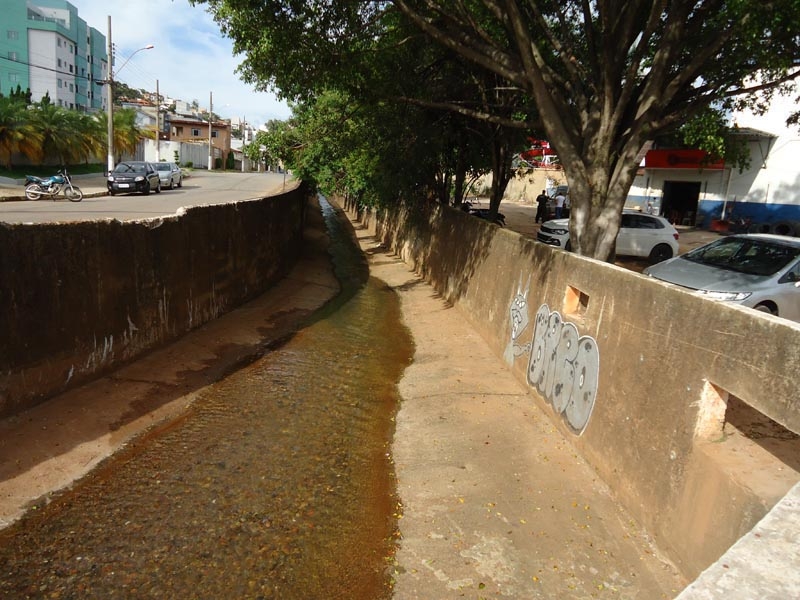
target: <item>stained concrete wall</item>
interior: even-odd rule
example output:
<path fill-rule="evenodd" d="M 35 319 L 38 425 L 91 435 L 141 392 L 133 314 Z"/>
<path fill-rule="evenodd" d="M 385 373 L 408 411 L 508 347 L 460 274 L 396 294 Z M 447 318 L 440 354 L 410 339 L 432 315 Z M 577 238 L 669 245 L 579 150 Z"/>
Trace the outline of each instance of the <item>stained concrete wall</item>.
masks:
<path fill-rule="evenodd" d="M 94 377 L 174 339 L 262 293 L 287 273 L 298 254 L 304 221 L 306 190 L 302 186 L 278 196 L 229 204 L 189 208 L 177 216 L 126 223 L 114 220 L 59 224 L 0 225 L 0 390 L 0 416 L 10 415 Z"/>
<path fill-rule="evenodd" d="M 431 204 L 379 214 L 361 213 L 361 219 L 382 241 L 429 281 L 445 300 L 458 305 L 519 378 L 532 389 L 532 398 L 545 410 L 614 491 L 620 501 L 687 575 L 694 578 L 755 524 L 798 481 L 795 471 L 766 491 L 752 487 L 744 461 L 722 436 L 729 395 L 734 395 L 795 433 L 800 432 L 796 373 L 800 372 L 800 325 L 738 307 L 719 304 L 615 266 L 557 250 L 449 208 Z"/>

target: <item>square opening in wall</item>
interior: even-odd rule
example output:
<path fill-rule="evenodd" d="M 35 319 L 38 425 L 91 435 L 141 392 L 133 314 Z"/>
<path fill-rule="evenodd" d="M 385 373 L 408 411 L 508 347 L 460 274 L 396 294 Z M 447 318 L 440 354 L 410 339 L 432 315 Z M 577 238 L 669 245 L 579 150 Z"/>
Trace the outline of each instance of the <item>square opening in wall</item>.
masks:
<path fill-rule="evenodd" d="M 573 286 L 568 286 L 565 294 L 563 310 L 564 314 L 570 316 L 583 318 L 588 308 L 589 300 L 589 296 Z"/>

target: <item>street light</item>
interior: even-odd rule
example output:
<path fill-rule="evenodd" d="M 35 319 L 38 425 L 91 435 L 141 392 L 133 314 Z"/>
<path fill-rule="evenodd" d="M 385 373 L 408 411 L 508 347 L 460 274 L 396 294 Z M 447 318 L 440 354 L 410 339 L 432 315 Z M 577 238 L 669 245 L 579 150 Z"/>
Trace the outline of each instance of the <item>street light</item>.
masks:
<path fill-rule="evenodd" d="M 109 174 L 114 168 L 114 138 L 113 115 L 113 86 L 114 82 L 113 73 L 113 49 L 111 31 L 111 17 L 109 14 L 108 19 L 107 53 L 108 57 L 108 79 L 103 82 L 99 82 L 107 85 L 106 93 L 107 97 L 107 166 Z M 143 50 L 148 50 L 153 48 L 154 44 L 148 44 L 132 53 L 117 71 L 118 74 L 136 54 Z"/>

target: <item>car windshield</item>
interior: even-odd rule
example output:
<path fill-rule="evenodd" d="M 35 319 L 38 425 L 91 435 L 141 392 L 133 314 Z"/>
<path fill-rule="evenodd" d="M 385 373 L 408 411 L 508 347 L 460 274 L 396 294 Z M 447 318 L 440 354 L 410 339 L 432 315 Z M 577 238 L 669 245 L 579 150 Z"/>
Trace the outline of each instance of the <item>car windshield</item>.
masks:
<path fill-rule="evenodd" d="M 775 274 L 800 254 L 800 248 L 790 246 L 759 239 L 728 237 L 686 253 L 682 258 L 697 263 L 717 267 L 746 274 L 763 276 Z"/>
<path fill-rule="evenodd" d="M 155 168 L 159 171 L 170 171 L 172 166 L 168 163 L 156 163 Z"/>
<path fill-rule="evenodd" d="M 114 172 L 119 173 L 141 173 L 145 172 L 145 168 L 144 164 L 128 163 L 119 163 L 114 170 Z"/>

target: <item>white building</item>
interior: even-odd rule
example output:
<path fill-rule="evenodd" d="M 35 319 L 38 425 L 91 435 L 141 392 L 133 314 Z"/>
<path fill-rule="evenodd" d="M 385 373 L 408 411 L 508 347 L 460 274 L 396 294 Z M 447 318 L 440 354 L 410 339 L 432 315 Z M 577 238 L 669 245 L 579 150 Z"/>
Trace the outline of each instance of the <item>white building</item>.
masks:
<path fill-rule="evenodd" d="M 647 152 L 637 177 L 629 193 L 626 206 L 661 214 L 678 224 L 697 225 L 709 228 L 714 220 L 750 219 L 754 230 L 782 233 L 800 233 L 800 161 L 796 152 L 800 152 L 800 127 L 785 124 L 789 115 L 798 108 L 793 99 L 798 94 L 775 98 L 768 113 L 760 116 L 749 113 L 737 113 L 732 120 L 738 134 L 744 138 L 750 149 L 751 166 L 742 172 L 722 162 L 707 162 L 706 154 L 696 150 L 651 150 Z"/>

